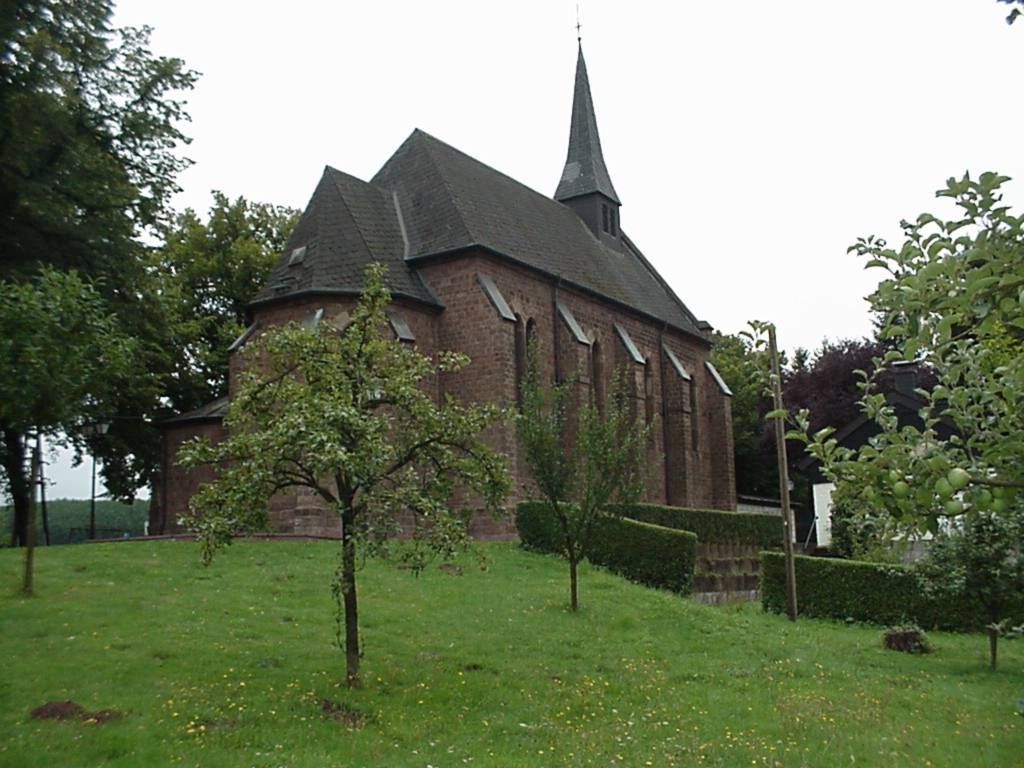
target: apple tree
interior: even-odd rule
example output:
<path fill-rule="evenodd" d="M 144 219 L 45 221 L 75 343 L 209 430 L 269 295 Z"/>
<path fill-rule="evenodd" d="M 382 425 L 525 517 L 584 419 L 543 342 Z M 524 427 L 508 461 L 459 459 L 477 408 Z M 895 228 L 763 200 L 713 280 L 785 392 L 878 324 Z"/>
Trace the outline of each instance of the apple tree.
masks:
<path fill-rule="evenodd" d="M 437 373 L 457 371 L 468 363 L 466 356 L 441 352 L 437 362 L 381 333 L 387 326 L 385 309 L 389 301 L 382 265 L 367 267 L 364 291 L 344 329 L 322 322 L 312 329 L 293 324 L 273 328 L 245 349 L 250 361 L 225 420 L 230 435 L 216 446 L 197 439 L 181 452 L 185 466 L 210 465 L 218 468 L 217 480 L 202 487 L 191 503 L 187 524 L 199 534 L 205 563 L 237 533 L 265 528 L 268 500 L 284 489 L 309 489 L 340 517 L 342 532 L 339 567 L 332 588 L 337 604 L 338 644 L 345 649 L 347 683 L 358 685 L 360 658 L 356 580 L 357 554 L 382 554 L 391 538 L 404 537 L 404 557 L 415 570 L 424 567 L 432 554 L 453 552 L 466 542 L 468 517 L 476 510 L 498 511 L 508 485 L 506 461 L 483 443 L 480 434 L 502 414 L 494 404 L 459 404 L 451 396 L 438 403 L 427 385 Z M 452 503 L 456 495 L 464 501 L 460 508 Z"/>

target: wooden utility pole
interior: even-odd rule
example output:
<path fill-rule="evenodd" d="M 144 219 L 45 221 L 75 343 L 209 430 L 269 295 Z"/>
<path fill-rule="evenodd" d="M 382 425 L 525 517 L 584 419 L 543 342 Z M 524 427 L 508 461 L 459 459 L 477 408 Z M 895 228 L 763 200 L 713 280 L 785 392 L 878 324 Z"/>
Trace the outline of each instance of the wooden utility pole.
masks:
<path fill-rule="evenodd" d="M 24 573 L 22 591 L 25 596 L 29 596 L 33 594 L 34 561 L 36 533 L 35 508 L 36 504 L 36 488 L 39 480 L 40 460 L 38 442 L 31 452 L 30 479 L 30 502 L 28 510 L 24 563 Z"/>
<path fill-rule="evenodd" d="M 787 613 L 791 621 L 796 621 L 798 614 L 793 542 L 795 528 L 789 494 L 788 465 L 786 451 L 784 417 L 781 412 L 784 408 L 781 389 L 781 374 L 774 325 L 768 325 L 773 402 L 773 410 L 778 412 L 774 419 L 780 495 L 782 509 L 786 582 Z"/>
<path fill-rule="evenodd" d="M 39 494 L 41 519 L 44 537 L 44 542 L 46 546 L 50 546 L 50 535 L 47 505 L 45 490 L 46 485 L 45 468 L 42 433 L 40 431 L 37 435 L 37 449 L 39 456 Z"/>

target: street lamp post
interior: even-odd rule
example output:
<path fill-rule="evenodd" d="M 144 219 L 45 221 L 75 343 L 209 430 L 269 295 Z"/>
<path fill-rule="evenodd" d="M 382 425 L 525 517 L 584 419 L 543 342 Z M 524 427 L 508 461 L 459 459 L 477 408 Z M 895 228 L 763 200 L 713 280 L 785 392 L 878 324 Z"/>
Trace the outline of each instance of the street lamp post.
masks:
<path fill-rule="evenodd" d="M 92 450 L 92 462 L 91 485 L 89 538 L 91 540 L 95 539 L 96 527 L 95 502 L 96 500 L 96 460 L 95 449 Z M 109 429 L 110 424 L 106 422 L 96 422 L 82 426 L 82 434 L 86 437 L 100 437 L 106 434 Z"/>

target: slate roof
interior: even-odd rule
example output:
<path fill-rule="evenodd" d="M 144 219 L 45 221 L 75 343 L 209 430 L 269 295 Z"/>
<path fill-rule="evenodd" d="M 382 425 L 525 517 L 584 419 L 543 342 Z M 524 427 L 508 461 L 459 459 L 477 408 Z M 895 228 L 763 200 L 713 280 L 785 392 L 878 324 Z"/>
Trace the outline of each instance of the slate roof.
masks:
<path fill-rule="evenodd" d="M 482 246 L 509 258 L 637 310 L 697 336 L 704 337 L 693 316 L 629 239 L 623 236 L 624 249 L 620 251 L 601 243 L 572 209 L 529 188 L 420 130 L 415 130 L 370 182 L 375 186 L 396 192 L 411 249 L 406 262 L 415 265 L 416 259 L 473 246 Z"/>
<path fill-rule="evenodd" d="M 570 135 L 566 163 L 554 199 L 561 201 L 582 195 L 598 192 L 620 204 L 604 160 L 584 57 L 580 45 L 576 71 Z"/>
<path fill-rule="evenodd" d="M 418 260 L 479 246 L 518 263 L 635 310 L 705 340 L 705 330 L 624 233 L 614 248 L 600 241 L 570 207 L 537 192 L 418 129 L 412 133 L 368 183 L 328 166 L 267 284 L 254 303 L 280 300 L 301 293 L 359 293 L 365 264 L 376 260 L 388 265 L 388 285 L 393 295 L 405 296 L 430 305 L 442 306 L 415 271 Z M 603 162 L 582 51 L 578 60 L 569 163 L 580 162 L 580 175 L 558 187 L 560 197 L 599 192 L 618 202 Z M 305 246 L 301 259 L 291 259 L 292 252 Z"/>
<path fill-rule="evenodd" d="M 405 296 L 430 304 L 437 304 L 437 300 L 405 261 L 405 247 L 401 224 L 390 193 L 328 166 L 266 284 L 254 303 L 303 292 L 350 293 L 362 290 L 364 266 L 373 261 L 383 262 L 388 268 L 387 282 L 392 294 Z M 300 263 L 289 265 L 291 253 L 302 246 L 307 247 Z"/>

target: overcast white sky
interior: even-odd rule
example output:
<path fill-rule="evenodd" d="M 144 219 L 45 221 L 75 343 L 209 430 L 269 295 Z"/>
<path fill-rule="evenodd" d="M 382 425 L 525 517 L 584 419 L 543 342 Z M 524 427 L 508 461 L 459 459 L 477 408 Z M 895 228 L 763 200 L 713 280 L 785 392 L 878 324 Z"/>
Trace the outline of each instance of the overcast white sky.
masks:
<path fill-rule="evenodd" d="M 866 335 L 871 327 L 863 298 L 879 279 L 845 251 L 858 235 L 877 234 L 896 239 L 899 219 L 941 209 L 933 195 L 949 175 L 990 170 L 1024 178 L 1020 139 L 1024 109 L 1017 85 L 1024 49 L 1024 23 L 1005 25 L 1006 7 L 991 0 L 861 0 L 857 2 L 620 2 L 587 0 L 581 4 L 582 37 L 605 157 L 622 204 L 621 225 L 697 316 L 726 332 L 737 332 L 752 318 L 775 321 L 782 347 L 817 347 L 822 339 Z M 326 163 L 367 180 L 417 126 L 546 195 L 553 194 L 565 160 L 576 54 L 574 0 L 383 2 L 263 2 L 120 0 L 116 25 L 152 25 L 154 51 L 179 57 L 203 74 L 189 100 L 192 167 L 182 177 L 177 206 L 206 211 L 212 190 L 303 208 Z M 73 473 L 58 467 L 52 496 L 88 496 L 88 468 Z M 1023 205 L 1020 181 L 1007 186 L 1010 204 Z"/>

